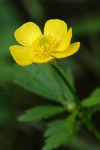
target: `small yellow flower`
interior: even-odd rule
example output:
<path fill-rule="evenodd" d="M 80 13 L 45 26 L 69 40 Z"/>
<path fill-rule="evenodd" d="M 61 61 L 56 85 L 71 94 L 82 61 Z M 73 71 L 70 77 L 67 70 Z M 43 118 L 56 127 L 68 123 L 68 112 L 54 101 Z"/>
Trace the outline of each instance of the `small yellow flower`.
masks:
<path fill-rule="evenodd" d="M 73 54 L 78 50 L 80 46 L 80 42 L 78 42 L 71 44 L 70 43 L 72 35 L 72 28 L 70 28 L 67 32 L 67 26 L 65 22 L 61 20 L 57 19 L 51 19 L 46 22 L 44 27 L 44 31 L 43 35 L 40 29 L 35 23 L 31 22 L 26 23 L 16 30 L 14 35 L 16 40 L 23 46 L 18 45 L 14 45 L 10 47 L 10 50 L 11 54 L 16 62 L 20 65 L 23 66 L 29 65 L 33 63 L 45 63 L 50 62 L 56 58 L 62 58 L 67 57 Z"/>

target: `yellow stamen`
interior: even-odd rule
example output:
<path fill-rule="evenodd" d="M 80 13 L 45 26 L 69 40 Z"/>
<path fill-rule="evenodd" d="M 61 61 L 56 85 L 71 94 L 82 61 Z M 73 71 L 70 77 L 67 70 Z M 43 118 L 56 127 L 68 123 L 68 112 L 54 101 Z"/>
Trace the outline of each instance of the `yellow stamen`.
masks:
<path fill-rule="evenodd" d="M 32 48 L 34 51 L 36 56 L 37 55 L 39 57 L 43 58 L 51 54 L 51 51 L 55 48 L 57 44 L 56 39 L 55 40 L 52 36 L 48 35 L 42 35 L 40 36 L 34 40 L 34 42 L 32 44 Z"/>

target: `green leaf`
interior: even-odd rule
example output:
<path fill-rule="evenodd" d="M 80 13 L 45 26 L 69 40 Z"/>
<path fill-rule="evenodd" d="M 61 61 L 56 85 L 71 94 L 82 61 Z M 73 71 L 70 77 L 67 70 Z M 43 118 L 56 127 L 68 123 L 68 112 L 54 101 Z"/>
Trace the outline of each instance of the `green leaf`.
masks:
<path fill-rule="evenodd" d="M 65 108 L 58 106 L 50 106 L 46 105 L 44 106 L 40 106 L 33 108 L 30 109 L 26 111 L 26 113 L 21 115 L 18 119 L 20 121 L 35 121 L 36 122 L 41 120 L 44 119 L 48 118 L 57 114 L 61 113 L 65 111 Z"/>
<path fill-rule="evenodd" d="M 70 116 L 69 115 L 65 121 L 67 129 L 71 132 L 74 132 L 72 131 L 75 126 L 74 127 L 74 122 L 76 126 L 76 121 L 75 120 L 77 115 L 77 111 L 73 112 Z M 78 122 L 77 123 L 78 125 Z"/>
<path fill-rule="evenodd" d="M 100 104 L 100 88 L 96 88 L 98 89 L 95 89 L 91 95 L 83 100 L 82 103 L 83 106 L 86 107 L 90 107 L 95 106 Z"/>
<path fill-rule="evenodd" d="M 60 69 L 64 76 L 69 82 L 73 89 L 75 90 L 74 81 L 74 79 L 71 68 L 68 67 L 66 70 L 66 68 L 62 69 L 63 68 Z"/>
<path fill-rule="evenodd" d="M 92 92 L 91 97 L 98 97 L 96 96 L 100 97 L 100 88 L 99 87 L 97 88 Z"/>
<path fill-rule="evenodd" d="M 55 101 L 60 102 L 68 100 L 73 100 L 74 98 L 68 87 L 65 84 L 54 69 L 50 66 L 52 65 L 44 65 L 35 64 L 25 67 L 21 67 L 17 65 L 16 70 L 16 75 L 14 81 L 17 84 L 28 90 L 51 100 Z M 67 72 L 66 75 L 67 77 Z"/>
<path fill-rule="evenodd" d="M 48 127 L 44 135 L 44 137 L 53 136 L 55 135 L 53 134 L 57 134 L 61 132 L 66 131 L 66 129 L 65 120 L 59 120 L 55 121 L 48 123 Z"/>
<path fill-rule="evenodd" d="M 44 150 L 50 150 L 55 149 L 62 145 L 63 144 L 64 146 L 64 144 L 67 139 L 66 140 L 67 136 L 66 138 L 66 132 L 62 132 L 58 134 L 57 135 L 51 136 L 46 140 L 46 145 L 41 149 Z"/>
<path fill-rule="evenodd" d="M 72 138 L 76 135 L 80 128 L 80 124 L 76 121 L 75 120 L 75 115 L 70 115 L 68 118 L 68 120 L 60 120 L 52 122 L 48 124 L 48 127 L 44 135 L 47 139 L 45 140 L 45 144 L 42 150 L 50 150 L 58 148 L 59 146 L 67 144 Z M 69 125 L 71 125 L 70 130 L 69 129 Z"/>

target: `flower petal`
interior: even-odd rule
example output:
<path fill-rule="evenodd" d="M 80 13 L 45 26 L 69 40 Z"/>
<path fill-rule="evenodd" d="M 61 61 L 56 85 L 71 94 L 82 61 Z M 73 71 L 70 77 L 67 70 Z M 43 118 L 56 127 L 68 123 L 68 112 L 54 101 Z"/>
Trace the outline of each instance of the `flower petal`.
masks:
<path fill-rule="evenodd" d="M 35 23 L 29 22 L 27 23 L 26 23 L 20 27 L 16 30 L 14 35 L 15 35 L 16 40 L 21 44 L 25 46 L 31 46 L 33 41 L 35 40 L 33 39 L 37 39 L 35 38 L 42 34 L 40 29 Z"/>
<path fill-rule="evenodd" d="M 72 36 L 72 28 L 70 28 L 67 33 L 65 38 L 60 44 L 59 42 L 59 46 L 56 48 L 54 48 L 56 49 L 52 51 L 63 51 L 67 49 L 69 47 Z"/>
<path fill-rule="evenodd" d="M 62 41 L 65 37 L 67 33 L 67 24 L 63 21 L 59 19 L 50 19 L 52 20 L 48 20 L 45 24 L 44 30 L 44 34 L 49 35 L 50 35 L 58 41 L 56 42 L 58 42 Z"/>
<path fill-rule="evenodd" d="M 33 63 L 33 50 L 31 48 L 27 48 L 22 46 L 15 45 L 10 47 L 10 52 L 13 58 L 16 62 L 17 63 L 22 66 L 26 66 L 29 65 Z"/>
<path fill-rule="evenodd" d="M 55 58 L 49 55 L 45 57 L 34 56 L 33 59 L 34 63 L 46 63 L 50 62 Z"/>
<path fill-rule="evenodd" d="M 78 50 L 80 46 L 80 42 L 75 42 L 77 43 L 70 44 L 70 45 L 65 51 L 59 52 L 53 52 L 52 55 L 53 56 L 56 58 L 62 58 L 67 57 L 73 54 L 78 51 Z"/>

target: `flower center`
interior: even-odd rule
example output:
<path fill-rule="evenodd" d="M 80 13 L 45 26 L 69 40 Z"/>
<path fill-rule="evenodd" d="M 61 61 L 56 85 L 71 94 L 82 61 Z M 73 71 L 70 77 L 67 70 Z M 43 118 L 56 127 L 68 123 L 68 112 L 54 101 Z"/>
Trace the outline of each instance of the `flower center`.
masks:
<path fill-rule="evenodd" d="M 56 41 L 52 36 L 48 35 L 42 35 L 37 38 L 36 39 L 33 43 L 32 45 L 34 45 L 32 47 L 34 51 L 36 54 L 37 55 L 41 57 L 44 57 L 50 55 L 50 52 L 56 47 L 57 43 Z"/>

